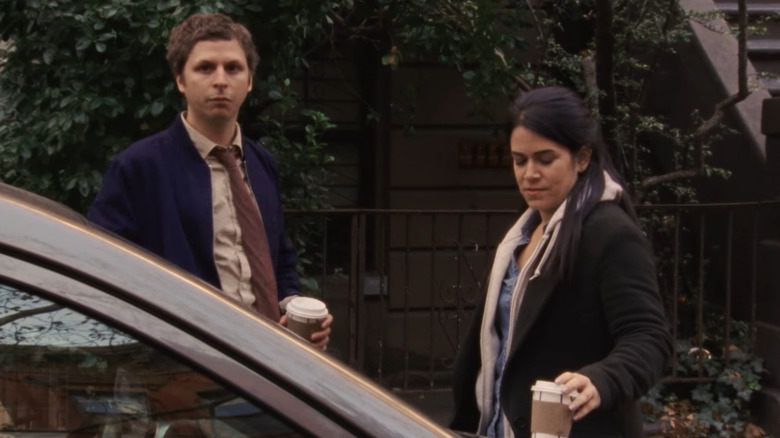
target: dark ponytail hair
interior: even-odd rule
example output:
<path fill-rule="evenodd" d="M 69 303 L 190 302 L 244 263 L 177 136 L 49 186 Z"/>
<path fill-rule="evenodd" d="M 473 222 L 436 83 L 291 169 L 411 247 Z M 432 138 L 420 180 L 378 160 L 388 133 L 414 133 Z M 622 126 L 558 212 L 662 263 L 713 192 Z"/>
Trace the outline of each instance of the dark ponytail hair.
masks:
<path fill-rule="evenodd" d="M 589 164 L 584 172 L 580 173 L 569 194 L 558 236 L 551 251 L 549 262 L 544 269 L 547 273 L 565 280 L 571 275 L 577 254 L 583 221 L 600 201 L 605 185 L 605 171 L 619 184 L 620 179 L 610 159 L 603 141 L 599 125 L 592 116 L 582 100 L 572 90 L 559 86 L 553 86 L 536 89 L 522 93 L 510 104 L 507 131 L 509 136 L 516 127 L 523 127 L 566 148 L 574 155 L 583 147 L 589 147 L 592 151 Z M 618 203 L 636 223 L 636 216 L 625 187 Z"/>

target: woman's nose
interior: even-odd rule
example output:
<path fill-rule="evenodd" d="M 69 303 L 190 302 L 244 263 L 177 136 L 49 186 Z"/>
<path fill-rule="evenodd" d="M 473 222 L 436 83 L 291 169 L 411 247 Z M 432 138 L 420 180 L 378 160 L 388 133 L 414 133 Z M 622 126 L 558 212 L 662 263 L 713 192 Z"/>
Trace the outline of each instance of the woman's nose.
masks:
<path fill-rule="evenodd" d="M 524 175 L 525 178 L 537 178 L 539 175 L 538 170 L 538 166 L 530 160 L 526 163 L 526 167 Z"/>

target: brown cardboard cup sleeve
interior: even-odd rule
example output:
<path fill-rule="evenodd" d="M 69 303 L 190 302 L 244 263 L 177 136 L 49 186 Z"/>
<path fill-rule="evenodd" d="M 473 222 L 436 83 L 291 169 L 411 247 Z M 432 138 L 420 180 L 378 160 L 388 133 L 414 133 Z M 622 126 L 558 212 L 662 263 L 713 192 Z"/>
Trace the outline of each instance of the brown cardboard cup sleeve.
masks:
<path fill-rule="evenodd" d="M 573 412 L 569 409 L 567 404 L 554 402 L 549 402 L 537 400 L 532 400 L 532 416 L 531 427 L 532 433 L 542 433 L 561 436 L 568 436 L 571 428 L 572 422 Z"/>

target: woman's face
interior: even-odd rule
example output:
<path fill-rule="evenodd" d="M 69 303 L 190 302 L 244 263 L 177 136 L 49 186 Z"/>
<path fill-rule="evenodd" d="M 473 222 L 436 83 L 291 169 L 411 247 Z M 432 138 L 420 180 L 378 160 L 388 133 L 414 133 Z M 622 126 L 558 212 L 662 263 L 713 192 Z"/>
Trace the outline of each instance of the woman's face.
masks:
<path fill-rule="evenodd" d="M 515 177 L 521 193 L 529 207 L 539 211 L 543 222 L 547 223 L 553 214 L 566 198 L 577 180 L 578 174 L 587 168 L 591 154 L 591 149 L 587 147 L 581 147 L 575 154 L 560 144 L 541 136 L 522 126 L 514 129 L 509 137 Z"/>

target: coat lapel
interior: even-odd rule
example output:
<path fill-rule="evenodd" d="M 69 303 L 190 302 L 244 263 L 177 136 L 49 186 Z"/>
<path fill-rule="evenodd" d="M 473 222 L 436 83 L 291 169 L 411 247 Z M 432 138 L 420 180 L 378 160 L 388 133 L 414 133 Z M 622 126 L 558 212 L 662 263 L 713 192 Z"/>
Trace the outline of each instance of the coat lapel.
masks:
<path fill-rule="evenodd" d="M 512 335 L 512 343 L 510 347 L 507 359 L 509 362 L 528 334 L 531 328 L 536 322 L 544 307 L 552 295 L 555 289 L 555 281 L 547 275 L 543 275 L 531 280 L 528 284 L 523 298 L 523 302 L 519 310 L 515 331 Z"/>
<path fill-rule="evenodd" d="M 171 171 L 179 174 L 173 179 L 175 186 L 174 193 L 181 218 L 196 217 L 195 223 L 202 224 L 202 229 L 197 230 L 199 235 L 208 230 L 208 238 L 213 240 L 212 194 L 210 172 L 207 164 L 198 153 L 179 116 L 168 131 L 171 137 L 168 160 L 171 164 Z"/>
<path fill-rule="evenodd" d="M 209 167 L 198 153 L 178 115 L 176 119 L 167 132 L 170 140 L 164 149 L 166 160 L 169 164 L 167 168 L 172 175 L 169 179 L 173 186 L 172 194 L 176 207 L 177 218 L 181 225 L 184 235 L 193 255 L 198 258 L 197 265 L 206 272 L 206 277 L 219 288 L 219 279 L 213 259 L 213 216 L 211 180 Z"/>

